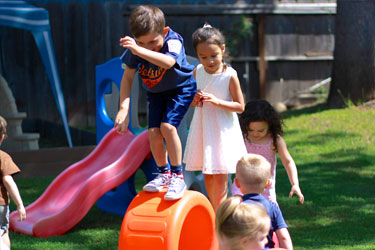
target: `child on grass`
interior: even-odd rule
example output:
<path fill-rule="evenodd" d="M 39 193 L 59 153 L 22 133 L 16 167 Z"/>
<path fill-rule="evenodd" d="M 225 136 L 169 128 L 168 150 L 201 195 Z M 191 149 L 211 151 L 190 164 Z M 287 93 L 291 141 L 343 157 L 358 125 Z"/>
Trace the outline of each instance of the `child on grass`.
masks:
<path fill-rule="evenodd" d="M 141 5 L 132 11 L 129 21 L 129 28 L 133 37 L 127 36 L 120 39 L 120 45 L 127 49 L 120 58 L 126 65 L 121 83 L 120 96 L 120 107 L 115 120 L 115 127 L 120 134 L 125 132 L 128 128 L 129 120 L 129 112 L 130 94 L 133 80 L 137 70 L 139 75 L 147 89 L 149 115 L 148 120 L 148 129 L 151 151 L 159 170 L 158 176 L 144 186 L 144 190 L 150 192 L 159 192 L 165 187 L 169 187 L 163 199 L 170 200 L 180 199 L 186 189 L 186 185 L 183 179 L 182 165 L 182 148 L 180 139 L 177 133 L 177 129 L 192 101 L 196 92 L 196 83 L 193 77 L 194 66 L 190 65 L 187 61 L 182 37 L 165 24 L 164 13 L 157 7 Z"/>
<path fill-rule="evenodd" d="M 195 108 L 187 140 L 184 156 L 185 169 L 189 171 L 203 171 L 205 185 L 209 199 L 215 211 L 216 211 L 220 203 L 227 198 L 228 174 L 235 172 L 235 167 L 237 162 L 246 152 L 246 151 L 239 124 L 237 114 L 242 112 L 244 107 L 244 101 L 236 71 L 231 67 L 223 62 L 223 57 L 225 50 L 225 41 L 221 31 L 206 24 L 203 28 L 197 29 L 193 34 L 193 45 L 200 63 L 194 71 L 194 76 L 197 81 L 197 86 L 198 90 L 192 103 Z"/>
<path fill-rule="evenodd" d="M 276 232 L 277 237 L 281 248 L 292 250 L 293 246 L 291 238 L 289 233 L 287 224 L 285 222 L 280 209 L 277 204 L 268 200 L 261 195 L 270 185 L 270 175 L 271 165 L 264 157 L 256 154 L 248 154 L 239 160 L 236 169 L 235 185 L 239 188 L 244 195 L 242 197 L 244 203 L 257 204 L 261 204 L 266 208 L 267 212 L 271 219 L 271 227 L 268 236 L 268 242 L 265 249 L 268 249 L 274 247 L 274 243 L 272 240 L 273 232 Z"/>
<path fill-rule="evenodd" d="M 277 111 L 273 108 L 271 104 L 264 100 L 255 100 L 247 103 L 244 111 L 239 118 L 241 128 L 244 138 L 247 152 L 261 155 L 268 160 L 271 165 L 271 182 L 270 187 L 266 189 L 262 195 L 267 199 L 273 202 L 277 203 L 276 198 L 276 193 L 275 189 L 276 183 L 276 167 L 277 161 L 276 156 L 276 152 L 278 153 L 289 178 L 291 185 L 290 197 L 295 193 L 299 198 L 300 203 L 304 203 L 304 197 L 299 186 L 299 182 L 297 170 L 295 163 L 288 150 L 285 142 L 282 136 L 283 132 L 282 127 L 283 123 Z M 232 195 L 243 195 L 233 182 L 232 189 Z"/>
<path fill-rule="evenodd" d="M 16 165 L 8 154 L 0 149 L 0 163 L 1 179 L 0 188 L 1 192 L 0 197 L 0 232 L 1 240 L 0 244 L 1 248 L 0 249 L 10 249 L 9 228 L 9 194 L 17 206 L 17 210 L 19 215 L 19 220 L 22 221 L 26 218 L 26 213 L 19 191 L 17 186 L 13 179 L 12 175 L 20 172 L 19 168 Z M 0 146 L 4 140 L 6 136 L 6 130 L 7 124 L 5 119 L 0 115 Z"/>
<path fill-rule="evenodd" d="M 262 250 L 268 241 L 267 236 L 270 229 L 270 218 L 267 213 L 266 209 L 262 206 L 257 204 L 253 204 L 243 203 L 241 197 L 230 197 L 221 203 L 217 211 L 216 218 L 216 230 L 219 241 L 220 250 Z"/>

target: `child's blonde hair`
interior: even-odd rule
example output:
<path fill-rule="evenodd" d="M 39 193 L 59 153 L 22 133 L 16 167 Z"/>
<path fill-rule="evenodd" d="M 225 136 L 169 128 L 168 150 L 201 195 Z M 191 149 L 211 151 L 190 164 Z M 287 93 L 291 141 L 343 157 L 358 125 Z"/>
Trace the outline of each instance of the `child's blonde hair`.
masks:
<path fill-rule="evenodd" d="M 7 123 L 5 119 L 1 116 L 0 117 L 0 139 L 2 135 L 6 135 L 6 131 Z"/>
<path fill-rule="evenodd" d="M 236 169 L 236 177 L 241 185 L 246 189 L 251 189 L 249 190 L 257 191 L 257 193 L 262 193 L 264 190 L 268 180 L 270 179 L 271 171 L 271 165 L 263 156 L 255 154 L 247 154 L 240 159 L 237 164 Z"/>
<path fill-rule="evenodd" d="M 222 202 L 219 207 L 216 214 L 216 231 L 219 238 L 226 237 L 232 247 L 230 250 L 241 249 L 239 242 L 244 237 L 248 237 L 249 239 L 253 239 L 257 238 L 259 233 L 268 232 L 270 227 L 270 219 L 265 208 L 261 205 L 255 204 L 242 203 L 242 197 L 233 196 Z"/>

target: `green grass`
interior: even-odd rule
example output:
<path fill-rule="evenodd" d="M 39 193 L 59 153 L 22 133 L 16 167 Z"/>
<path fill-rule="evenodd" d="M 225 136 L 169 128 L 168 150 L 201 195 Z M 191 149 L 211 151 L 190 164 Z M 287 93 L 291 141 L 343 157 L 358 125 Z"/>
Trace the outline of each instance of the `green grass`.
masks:
<path fill-rule="evenodd" d="M 85 250 L 96 250 L 103 249 L 114 250 L 118 248 L 118 242 L 123 216 L 111 214 L 98 209 L 95 203 L 88 213 L 72 230 L 68 231 L 65 235 L 46 238 L 36 238 L 16 233 L 10 231 L 12 250 L 46 250 L 70 250 L 74 249 Z M 41 178 L 17 178 L 15 180 L 20 191 L 25 206 L 29 205 L 39 197 L 53 180 L 53 177 L 43 177 Z M 138 193 L 146 181 L 141 171 L 137 171 L 136 175 L 135 184 Z M 10 207 L 13 212 L 16 208 L 12 201 Z"/>
<path fill-rule="evenodd" d="M 301 110 L 289 111 L 283 114 L 285 118 L 285 138 L 288 148 L 298 167 L 301 188 L 305 196 L 305 203 L 301 205 L 296 197 L 288 198 L 290 185 L 285 171 L 279 160 L 277 171 L 277 193 L 278 201 L 288 225 L 296 249 L 323 249 L 336 250 L 375 249 L 375 151 L 375 110 L 364 110 L 351 106 L 345 109 L 330 110 L 323 104 Z M 94 206 L 83 220 L 65 235 L 46 238 L 35 238 L 18 234 L 11 232 L 12 249 L 81 249 L 117 249 L 119 233 L 123 217 L 100 211 Z M 41 178 L 37 179 L 23 178 L 15 179 L 22 195 L 25 205 L 32 203 L 45 189 L 53 178 Z M 145 181 L 138 177 L 138 188 L 142 186 Z M 14 209 L 13 202 L 10 209 Z"/>
<path fill-rule="evenodd" d="M 296 249 L 375 249 L 375 230 L 373 226 L 375 222 L 375 131 L 375 110 L 361 110 L 353 106 L 345 109 L 328 110 L 323 104 L 303 110 L 285 113 L 285 140 L 298 168 L 300 180 L 300 185 L 305 196 L 305 204 L 299 205 L 296 198 L 290 200 L 287 196 L 290 187 L 286 173 L 279 160 L 277 175 L 277 191 L 279 204 L 290 227 L 290 231 Z"/>

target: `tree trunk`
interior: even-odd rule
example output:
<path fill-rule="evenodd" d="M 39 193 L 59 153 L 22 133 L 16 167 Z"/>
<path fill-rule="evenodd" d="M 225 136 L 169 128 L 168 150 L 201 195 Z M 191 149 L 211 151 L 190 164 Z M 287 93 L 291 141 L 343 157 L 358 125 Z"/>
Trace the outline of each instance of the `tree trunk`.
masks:
<path fill-rule="evenodd" d="M 337 12 L 335 22 L 335 45 L 331 87 L 329 92 L 328 103 L 330 107 L 342 107 L 350 101 L 355 104 L 359 104 L 375 98 L 375 0 L 337 0 Z"/>

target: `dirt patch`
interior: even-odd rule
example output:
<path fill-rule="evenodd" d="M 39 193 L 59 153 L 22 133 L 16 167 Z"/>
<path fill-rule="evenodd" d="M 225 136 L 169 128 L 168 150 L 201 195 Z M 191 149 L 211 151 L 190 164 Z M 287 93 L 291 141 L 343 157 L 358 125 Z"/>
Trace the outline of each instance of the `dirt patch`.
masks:
<path fill-rule="evenodd" d="M 371 100 L 367 102 L 357 107 L 360 109 L 375 109 L 375 100 Z"/>

